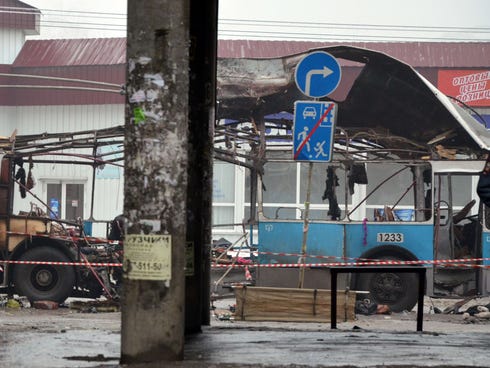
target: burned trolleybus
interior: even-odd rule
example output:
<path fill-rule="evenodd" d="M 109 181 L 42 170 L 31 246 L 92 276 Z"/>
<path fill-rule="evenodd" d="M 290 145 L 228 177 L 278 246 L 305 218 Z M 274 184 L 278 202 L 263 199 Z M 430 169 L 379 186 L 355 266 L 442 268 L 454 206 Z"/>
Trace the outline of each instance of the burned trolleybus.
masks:
<path fill-rule="evenodd" d="M 122 269 L 113 265 L 122 263 L 122 243 L 119 236 L 113 242 L 106 238 L 87 236 L 82 219 L 61 220 L 58 211 L 37 197 L 30 189 L 32 185 L 30 168 L 34 165 L 87 165 L 93 168 L 92 194 L 95 187 L 95 169 L 104 163 L 108 164 L 122 159 L 98 154 L 97 148 L 109 145 L 116 145 L 122 148 L 123 127 L 116 127 L 93 131 L 10 137 L 1 141 L 0 164 L 0 288 L 27 297 L 30 301 L 47 300 L 61 303 L 69 296 L 97 297 L 104 295 L 110 298 L 117 297 L 122 280 Z M 14 213 L 14 198 L 19 191 L 21 199 L 30 204 L 30 210 Z M 90 219 L 93 220 L 93 211 L 94 199 L 92 195 Z"/>
<path fill-rule="evenodd" d="M 307 99 L 295 87 L 292 80 L 297 63 L 305 55 L 295 55 L 279 59 L 260 59 L 221 60 L 219 67 L 219 122 L 216 157 L 249 168 L 246 199 L 250 206 L 251 233 L 258 252 L 257 285 L 290 287 L 329 288 L 328 268 L 317 264 L 390 260 L 424 265 L 428 270 L 426 293 L 431 296 L 457 297 L 490 293 L 490 226 L 488 211 L 480 202 L 475 189 L 490 145 L 490 135 L 476 114 L 460 103 L 445 96 L 408 65 L 376 51 L 344 46 L 322 49 L 341 61 L 344 68 L 339 90 L 323 100 L 336 102 L 338 107 L 332 161 L 328 163 L 297 162 L 293 160 L 291 130 L 294 101 Z M 409 310 L 416 304 L 417 284 L 415 275 L 398 273 L 355 274 L 343 280 L 348 288 L 369 291 L 374 302 L 389 305 L 393 311 Z M 300 262 L 307 266 L 302 280 L 298 267 L 274 268 Z M 231 78 L 230 70 L 241 71 L 240 78 Z"/>

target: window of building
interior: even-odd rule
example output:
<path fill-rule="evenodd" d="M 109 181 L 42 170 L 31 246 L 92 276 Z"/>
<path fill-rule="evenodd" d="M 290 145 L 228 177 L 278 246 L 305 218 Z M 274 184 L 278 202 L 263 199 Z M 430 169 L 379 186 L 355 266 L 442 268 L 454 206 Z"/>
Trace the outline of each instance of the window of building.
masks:
<path fill-rule="evenodd" d="M 46 202 L 49 207 L 48 215 L 52 218 L 56 218 L 73 221 L 79 218 L 84 218 L 84 184 L 80 183 L 55 182 L 46 182 Z"/>
<path fill-rule="evenodd" d="M 213 170 L 213 209 L 212 213 L 213 221 L 212 220 L 213 226 L 218 226 L 222 228 L 232 229 L 235 221 L 235 165 L 228 163 L 215 160 Z"/>

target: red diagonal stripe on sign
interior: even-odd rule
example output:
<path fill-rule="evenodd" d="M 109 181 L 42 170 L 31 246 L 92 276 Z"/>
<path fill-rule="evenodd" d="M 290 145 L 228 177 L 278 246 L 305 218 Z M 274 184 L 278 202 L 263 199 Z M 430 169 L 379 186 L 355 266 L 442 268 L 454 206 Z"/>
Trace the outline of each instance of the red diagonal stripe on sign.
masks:
<path fill-rule="evenodd" d="M 294 156 L 294 159 L 298 159 L 297 158 L 306 144 L 325 118 L 333 108 L 334 104 L 332 102 L 330 105 L 324 113 L 316 123 L 312 130 L 311 131 L 298 148 Z"/>

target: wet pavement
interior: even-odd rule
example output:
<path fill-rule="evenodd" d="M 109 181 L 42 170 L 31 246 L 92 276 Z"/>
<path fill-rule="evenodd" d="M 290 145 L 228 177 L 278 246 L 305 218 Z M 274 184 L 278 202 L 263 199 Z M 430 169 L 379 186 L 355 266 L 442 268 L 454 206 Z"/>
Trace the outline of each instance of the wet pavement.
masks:
<path fill-rule="evenodd" d="M 355 321 L 339 323 L 337 330 L 331 330 L 329 324 L 321 323 L 237 322 L 213 317 L 211 326 L 205 326 L 202 333 L 186 337 L 185 360 L 181 362 L 142 364 L 130 367 L 291 367 L 490 367 L 490 321 L 464 322 L 461 315 L 424 315 L 424 333 L 416 332 L 415 313 L 387 315 L 361 316 Z M 119 367 L 120 345 L 120 313 L 80 313 L 66 308 L 55 311 L 44 311 L 31 309 L 15 310 L 0 308 L 0 322 L 2 326 L 0 337 L 0 367 L 33 368 L 82 367 Z"/>
<path fill-rule="evenodd" d="M 119 333 L 100 331 L 73 330 L 64 332 L 44 333 L 31 332 L 19 333 L 9 332 L 2 334 L 0 352 L 0 367 L 11 367 L 54 368 L 61 367 L 96 367 L 104 363 L 113 363 L 109 366 L 117 366 L 120 354 L 120 340 Z"/>
<path fill-rule="evenodd" d="M 231 367 L 260 366 L 275 367 L 294 366 L 317 367 L 376 367 L 380 366 L 443 367 L 490 367 L 488 354 L 490 350 L 490 333 L 450 334 L 428 333 L 400 333 L 365 331 L 314 331 L 302 330 L 290 331 L 285 329 L 217 328 L 210 327 L 201 334 L 186 338 L 185 361 L 173 364 L 143 364 L 144 368 L 165 366 L 214 367 L 227 366 Z M 2 367 L 118 367 L 120 343 L 119 334 L 105 331 L 67 331 L 62 333 L 24 333 L 21 340 L 14 336 L 15 345 L 7 343 L 12 337 L 11 333 L 2 336 L 2 346 L 0 350 L 0 359 Z"/>
<path fill-rule="evenodd" d="M 425 367 L 437 365 L 444 366 L 469 366 L 488 367 L 490 363 L 488 355 L 490 344 L 490 333 L 484 335 L 466 334 L 450 335 L 410 333 L 389 333 L 341 331 L 322 331 L 318 332 L 294 331 L 250 331 L 230 330 L 226 331 L 214 329 L 193 339 L 188 343 L 187 356 L 192 360 L 211 363 L 245 363 L 253 365 L 280 366 L 294 365 L 335 367 L 350 366 L 358 367 L 373 366 L 397 366 L 404 365 Z M 205 352 L 202 346 L 206 346 Z"/>

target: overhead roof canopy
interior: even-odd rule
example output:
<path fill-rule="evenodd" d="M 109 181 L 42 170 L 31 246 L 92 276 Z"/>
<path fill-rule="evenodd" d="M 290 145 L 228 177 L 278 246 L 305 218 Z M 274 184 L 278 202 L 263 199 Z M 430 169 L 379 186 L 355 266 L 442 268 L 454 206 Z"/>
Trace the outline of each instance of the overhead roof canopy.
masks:
<path fill-rule="evenodd" d="M 480 155 L 483 150 L 490 150 L 490 132 L 466 109 L 446 97 L 410 66 L 381 52 L 349 46 L 334 46 L 309 51 L 322 50 L 341 60 L 343 65 L 363 67 L 356 77 L 340 82 L 349 84 L 347 93 L 342 100 L 334 100 L 331 95 L 321 100 L 338 102 L 337 127 L 343 129 L 350 137 L 354 134 L 378 143 L 383 147 L 402 150 L 406 148 L 412 149 L 416 148 L 429 153 L 434 152 L 436 146 L 452 149 L 459 153 Z M 294 81 L 294 74 L 297 64 L 308 52 L 279 58 L 263 59 L 218 59 L 218 118 L 239 121 L 249 121 L 262 118 L 267 115 L 284 111 L 292 113 L 295 100 L 308 100 L 297 88 Z M 406 158 L 414 158 L 409 153 Z"/>

